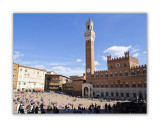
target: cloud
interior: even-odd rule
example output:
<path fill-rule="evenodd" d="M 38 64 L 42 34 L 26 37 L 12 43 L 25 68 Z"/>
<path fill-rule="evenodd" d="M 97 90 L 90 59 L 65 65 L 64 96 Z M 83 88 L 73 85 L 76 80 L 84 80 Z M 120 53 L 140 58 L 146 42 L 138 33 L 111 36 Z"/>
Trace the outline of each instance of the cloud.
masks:
<path fill-rule="evenodd" d="M 140 50 L 141 49 L 137 49 L 133 48 L 131 49 L 131 53 L 134 53 Z"/>
<path fill-rule="evenodd" d="M 20 58 L 18 57 L 23 57 L 25 55 L 17 51 L 15 51 L 13 55 L 13 58 L 14 60 Z"/>
<path fill-rule="evenodd" d="M 105 51 L 104 49 L 104 53 L 108 53 L 112 55 L 114 57 L 119 57 L 124 55 L 124 52 L 128 51 L 132 46 L 124 47 L 126 46 L 113 46 L 109 48 L 108 47 Z"/>
<path fill-rule="evenodd" d="M 53 67 L 52 70 L 58 74 L 60 74 L 68 76 L 75 75 L 83 75 L 83 73 L 85 73 L 84 67 L 83 69 L 81 68 L 76 68 L 72 69 L 68 67 L 60 66 L 55 66 L 57 67 Z"/>
<path fill-rule="evenodd" d="M 142 54 L 146 54 L 148 52 L 144 51 L 143 52 Z"/>
<path fill-rule="evenodd" d="M 45 69 L 45 66 L 43 65 L 33 65 L 33 67 L 41 69 Z"/>
<path fill-rule="evenodd" d="M 81 62 L 82 60 L 81 59 L 77 59 L 76 62 Z"/>
<path fill-rule="evenodd" d="M 101 56 L 104 61 L 107 61 L 107 57 L 105 56 Z"/>
<path fill-rule="evenodd" d="M 47 63 L 47 65 L 54 66 L 64 65 L 68 65 L 70 64 L 66 62 L 60 63 L 62 62 L 49 62 L 51 63 Z"/>
<path fill-rule="evenodd" d="M 133 57 L 138 57 L 139 55 L 139 53 L 135 53 L 134 55 L 133 53 Z"/>
<path fill-rule="evenodd" d="M 97 61 L 94 62 L 95 66 L 99 65 L 101 64 Z"/>

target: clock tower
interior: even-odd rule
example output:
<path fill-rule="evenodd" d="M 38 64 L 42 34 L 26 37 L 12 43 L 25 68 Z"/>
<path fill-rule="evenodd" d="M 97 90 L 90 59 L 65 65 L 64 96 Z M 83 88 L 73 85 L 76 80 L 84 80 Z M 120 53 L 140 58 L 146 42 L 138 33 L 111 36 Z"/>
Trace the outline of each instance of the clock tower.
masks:
<path fill-rule="evenodd" d="M 85 34 L 86 46 L 86 79 L 90 74 L 94 74 L 94 46 L 95 32 L 93 30 L 93 23 L 90 18 L 86 23 L 86 30 Z"/>

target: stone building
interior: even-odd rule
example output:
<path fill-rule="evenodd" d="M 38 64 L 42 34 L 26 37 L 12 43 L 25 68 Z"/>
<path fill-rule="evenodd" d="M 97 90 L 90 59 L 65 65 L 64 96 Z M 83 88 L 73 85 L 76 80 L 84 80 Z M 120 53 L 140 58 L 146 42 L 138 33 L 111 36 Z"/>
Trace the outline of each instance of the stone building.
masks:
<path fill-rule="evenodd" d="M 13 63 L 13 90 L 16 91 L 18 78 L 19 66 L 17 63 Z"/>
<path fill-rule="evenodd" d="M 61 91 L 62 89 L 62 84 L 66 84 L 66 82 L 68 79 L 69 78 L 62 75 L 50 73 L 47 73 L 45 76 L 45 90 L 57 91 Z"/>
<path fill-rule="evenodd" d="M 94 45 L 95 33 L 93 30 L 93 22 L 89 19 L 90 20 L 86 22 L 86 30 L 85 34 L 86 44 L 86 82 L 88 83 L 83 83 L 82 86 L 82 96 L 85 97 L 85 96 L 90 97 L 98 97 L 112 99 L 128 100 L 141 99 L 146 99 L 147 97 L 146 89 L 147 85 L 147 66 L 145 65 L 139 65 L 138 59 L 131 57 L 129 51 L 124 53 L 123 57 L 116 58 L 112 58 L 112 56 L 107 56 L 107 60 L 108 70 L 95 71 L 94 68 Z"/>
<path fill-rule="evenodd" d="M 68 82 L 67 80 L 65 84 L 62 84 L 62 91 L 67 94 L 72 95 L 73 89 L 73 85 L 72 80 L 69 79 Z"/>
<path fill-rule="evenodd" d="M 82 84 L 86 82 L 86 80 L 85 80 L 81 78 L 82 79 L 77 79 L 73 80 L 73 89 L 72 94 L 75 96 L 82 96 Z"/>
<path fill-rule="evenodd" d="M 85 79 L 84 76 L 80 76 L 74 75 L 72 76 L 70 76 L 68 82 L 67 80 L 66 84 L 62 84 L 62 91 L 68 94 L 75 96 L 82 96 L 82 84 L 85 83 Z"/>
<path fill-rule="evenodd" d="M 45 76 L 46 70 L 43 69 L 39 69 L 18 64 L 18 78 L 16 90 L 19 91 L 44 91 L 44 86 Z"/>

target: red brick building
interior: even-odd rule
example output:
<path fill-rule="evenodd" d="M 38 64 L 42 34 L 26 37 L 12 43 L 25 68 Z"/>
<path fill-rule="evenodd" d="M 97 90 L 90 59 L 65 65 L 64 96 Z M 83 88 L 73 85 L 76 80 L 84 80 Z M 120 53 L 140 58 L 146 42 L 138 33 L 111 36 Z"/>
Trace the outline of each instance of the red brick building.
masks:
<path fill-rule="evenodd" d="M 107 56 L 107 60 L 108 70 L 96 71 L 94 71 L 94 44 L 95 34 L 93 30 L 93 23 L 89 18 L 89 20 L 86 24 L 86 30 L 85 34 L 86 44 L 86 81 L 87 83 L 82 84 L 82 96 L 97 97 L 101 97 L 111 99 L 125 99 L 129 100 L 140 99 L 146 99 L 147 93 L 146 94 L 147 80 L 147 69 L 146 65 L 139 65 L 139 60 L 132 57 L 131 58 L 129 51 L 124 53 L 123 57 L 116 58 L 112 58 L 112 56 Z"/>

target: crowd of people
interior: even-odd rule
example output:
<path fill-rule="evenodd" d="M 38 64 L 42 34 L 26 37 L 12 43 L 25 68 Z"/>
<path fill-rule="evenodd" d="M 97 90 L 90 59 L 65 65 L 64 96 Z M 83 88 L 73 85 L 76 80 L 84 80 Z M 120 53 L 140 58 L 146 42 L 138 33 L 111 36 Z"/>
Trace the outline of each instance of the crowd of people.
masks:
<path fill-rule="evenodd" d="M 86 106 L 83 105 L 83 102 L 79 102 L 78 108 L 75 108 L 75 105 L 72 103 L 67 103 L 64 107 L 64 108 L 57 105 L 57 102 L 49 102 L 49 104 L 46 104 L 44 99 L 42 95 L 39 100 L 35 98 L 38 98 L 38 94 L 34 94 L 37 96 L 32 96 L 32 94 L 31 93 L 27 98 L 25 94 L 20 94 L 22 95 L 18 95 L 13 99 L 13 103 L 16 104 L 16 112 L 22 114 L 26 113 L 29 114 L 33 114 L 56 113 L 146 113 L 146 103 L 142 102 L 118 102 L 114 104 L 106 103 L 104 105 L 100 105 L 96 103 L 95 104 L 91 103 L 90 105 Z M 74 99 L 71 101 L 75 102 L 78 100 Z M 40 94 L 43 95 L 43 93 Z M 49 101 L 51 100 L 49 99 L 48 99 Z M 68 100 L 68 97 L 67 98 Z"/>

